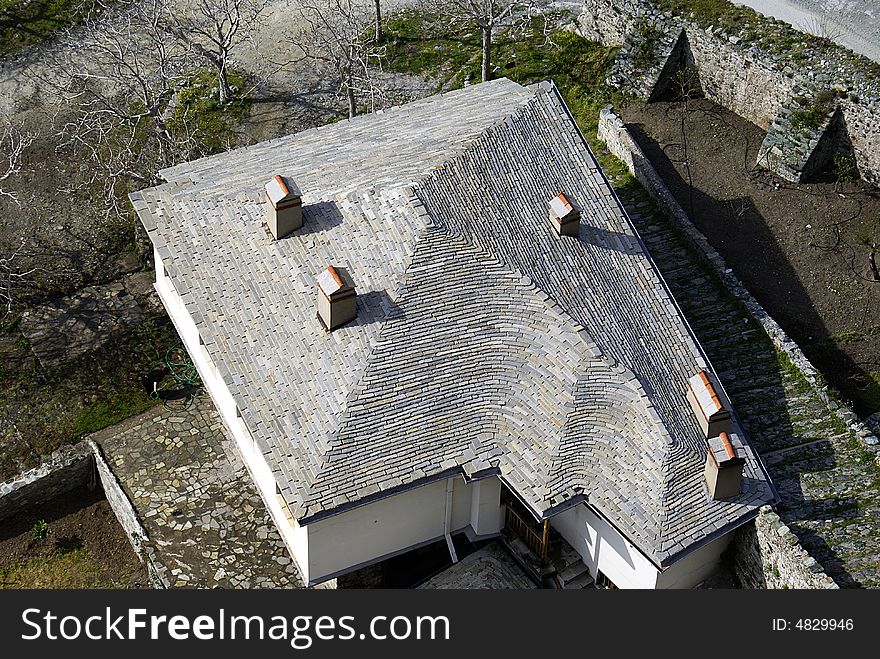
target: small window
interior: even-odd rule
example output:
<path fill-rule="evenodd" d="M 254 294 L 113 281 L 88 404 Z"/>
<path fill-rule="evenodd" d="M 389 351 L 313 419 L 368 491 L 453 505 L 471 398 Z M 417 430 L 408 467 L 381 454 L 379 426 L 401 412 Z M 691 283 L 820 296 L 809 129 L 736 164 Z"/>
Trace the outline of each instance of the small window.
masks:
<path fill-rule="evenodd" d="M 618 589 L 616 585 L 600 570 L 597 570 L 596 584 L 598 588 L 609 589 Z"/>

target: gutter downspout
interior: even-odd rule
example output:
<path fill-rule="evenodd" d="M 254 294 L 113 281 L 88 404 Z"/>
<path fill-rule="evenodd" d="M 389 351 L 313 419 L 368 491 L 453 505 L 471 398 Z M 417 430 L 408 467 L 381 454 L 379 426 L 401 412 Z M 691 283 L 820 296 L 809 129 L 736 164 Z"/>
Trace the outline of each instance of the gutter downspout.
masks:
<path fill-rule="evenodd" d="M 450 533 L 451 520 L 452 514 L 452 506 L 454 483 L 454 478 L 448 478 L 446 482 L 445 517 L 444 518 L 444 535 L 450 555 L 453 564 L 458 563 L 458 559 Z"/>

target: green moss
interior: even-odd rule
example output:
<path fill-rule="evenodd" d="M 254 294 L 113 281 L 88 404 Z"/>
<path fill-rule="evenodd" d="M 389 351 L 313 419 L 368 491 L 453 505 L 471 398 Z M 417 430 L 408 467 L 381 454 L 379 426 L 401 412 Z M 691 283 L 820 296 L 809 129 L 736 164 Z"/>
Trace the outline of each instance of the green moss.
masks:
<path fill-rule="evenodd" d="M 656 49 L 659 42 L 663 36 L 663 32 L 654 25 L 643 20 L 638 28 L 638 38 L 632 60 L 635 65 L 641 69 L 646 69 L 655 61 Z"/>
<path fill-rule="evenodd" d="M 169 124 L 172 130 L 182 130 L 185 125 L 187 130 L 194 134 L 200 146 L 201 156 L 222 152 L 236 145 L 235 129 L 247 120 L 249 114 L 251 99 L 240 92 L 224 104 L 220 102 L 217 91 L 217 80 L 214 72 L 209 70 L 200 70 L 189 78 L 184 89 L 178 93 L 173 117 Z M 233 70 L 228 73 L 229 84 L 239 90 L 245 89 L 246 76 L 241 71 Z"/>
<path fill-rule="evenodd" d="M 388 22 L 385 29 L 386 65 L 391 71 L 421 75 L 437 79 L 440 87 L 449 88 L 451 84 L 457 77 L 459 87 L 465 78 L 479 79 L 479 62 L 481 43 L 481 34 L 475 26 L 463 32 L 440 24 L 432 13 L 418 8 L 407 8 L 394 15 Z"/>
<path fill-rule="evenodd" d="M 156 400 L 147 396 L 145 392 L 134 389 L 121 392 L 117 395 L 99 400 L 81 409 L 74 417 L 72 423 L 73 428 L 70 434 L 70 440 L 74 441 L 85 435 L 98 431 L 144 411 L 155 404 Z"/>
<path fill-rule="evenodd" d="M 791 125 L 797 129 L 807 128 L 812 129 L 819 128 L 828 118 L 834 110 L 837 99 L 845 94 L 832 90 L 825 89 L 817 92 L 812 98 L 800 97 L 795 99 L 801 107 L 792 112 L 790 117 Z"/>
<path fill-rule="evenodd" d="M 85 3 L 80 0 L 31 0 L 27 2 L 20 0 L 0 0 L 0 56 L 9 54 L 40 43 L 48 39 L 61 29 L 82 20 L 91 8 L 91 3 Z"/>
<path fill-rule="evenodd" d="M 624 165 L 607 154 L 596 137 L 599 112 L 604 106 L 624 103 L 625 96 L 605 83 L 616 54 L 616 48 L 606 48 L 568 31 L 555 30 L 547 40 L 544 31 L 545 19 L 549 25 L 561 18 L 557 14 L 535 19 L 530 29 L 514 34 L 499 34 L 494 41 L 493 63 L 501 69 L 499 74 L 524 85 L 550 79 L 556 84 L 576 122 L 593 148 L 610 178 L 620 177 L 627 183 L 630 177 Z M 414 8 L 405 10 L 389 23 L 387 31 L 387 67 L 391 70 L 436 77 L 440 87 L 446 89 L 462 86 L 466 79 L 479 80 L 479 32 L 475 29 L 463 34 L 446 34 L 436 29 L 434 18 L 430 13 Z"/>

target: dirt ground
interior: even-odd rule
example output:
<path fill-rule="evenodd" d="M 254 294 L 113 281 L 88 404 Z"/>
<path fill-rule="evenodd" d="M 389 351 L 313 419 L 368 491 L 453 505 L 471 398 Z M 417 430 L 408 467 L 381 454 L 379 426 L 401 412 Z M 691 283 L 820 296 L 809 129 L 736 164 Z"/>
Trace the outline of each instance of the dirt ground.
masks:
<path fill-rule="evenodd" d="M 149 586 L 146 570 L 135 553 L 100 489 L 90 491 L 83 486 L 0 523 L 0 587 L 10 588 L 23 587 L 43 588 L 124 587 L 136 588 Z M 35 524 L 42 520 L 48 525 L 45 537 L 37 538 L 33 532 Z"/>
<path fill-rule="evenodd" d="M 708 100 L 701 99 L 682 103 L 633 103 L 622 109 L 622 116 L 676 198 L 747 288 L 803 350 L 829 381 L 865 415 L 880 410 L 880 282 L 874 282 L 868 259 L 874 242 L 880 246 L 880 191 L 863 183 L 791 184 L 755 166 L 757 152 L 765 131 Z"/>

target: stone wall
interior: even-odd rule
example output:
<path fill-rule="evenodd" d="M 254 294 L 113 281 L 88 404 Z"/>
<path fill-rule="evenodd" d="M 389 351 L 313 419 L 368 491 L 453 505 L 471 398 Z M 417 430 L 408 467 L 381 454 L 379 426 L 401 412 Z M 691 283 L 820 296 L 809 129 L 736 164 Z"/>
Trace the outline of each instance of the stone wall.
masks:
<path fill-rule="evenodd" d="M 585 0 L 583 13 L 578 18 L 578 33 L 607 45 L 621 46 L 608 83 L 646 100 L 657 98 L 657 91 L 670 87 L 669 79 L 680 69 L 674 60 L 692 60 L 702 94 L 768 131 L 759 153 L 758 163 L 790 181 L 807 180 L 821 169 L 830 165 L 835 154 L 854 155 L 861 178 L 880 186 L 880 78 L 877 65 L 842 48 L 806 36 L 783 23 L 752 13 L 749 22 L 730 27 L 705 26 L 690 17 L 685 18 L 660 10 L 653 0 Z M 687 51 L 685 56 L 668 47 L 673 40 Z M 645 46 L 646 37 L 655 42 Z"/>
<path fill-rule="evenodd" d="M 598 136 L 611 153 L 625 163 L 628 169 L 647 191 L 659 208 L 672 222 L 690 244 L 712 269 L 726 288 L 762 326 L 776 348 L 786 354 L 792 363 L 808 381 L 816 393 L 828 406 L 829 410 L 847 424 L 866 447 L 875 452 L 879 440 L 851 409 L 832 400 L 822 378 L 800 349 L 751 295 L 688 217 L 664 183 L 650 161 L 631 136 L 624 123 L 609 107 L 600 113 Z M 821 567 L 800 544 L 797 538 L 769 507 L 764 507 L 753 524 L 747 525 L 738 531 L 735 542 L 735 563 L 737 575 L 743 585 L 750 588 L 836 588 L 834 581 L 823 572 Z"/>
<path fill-rule="evenodd" d="M 141 524 L 130 501 L 107 464 L 99 447 L 91 439 L 74 445 L 64 446 L 45 458 L 41 465 L 0 484 L 0 522 L 30 508 L 85 485 L 91 489 L 101 486 L 112 511 L 125 532 L 134 550 L 146 564 L 154 585 L 167 588 L 167 584 L 160 578 L 151 558 L 151 552 L 146 531 Z"/>
<path fill-rule="evenodd" d="M 0 522 L 28 508 L 45 502 L 85 484 L 93 488 L 96 484 L 93 458 L 90 447 L 83 443 L 71 446 L 64 446 L 45 458 L 40 466 L 24 472 L 0 484 Z"/>
<path fill-rule="evenodd" d="M 734 540 L 734 571 L 743 588 L 752 589 L 838 589 L 837 583 L 823 571 L 821 566 L 800 544 L 797 537 L 769 507 L 763 507 L 754 522 L 737 530 Z"/>

